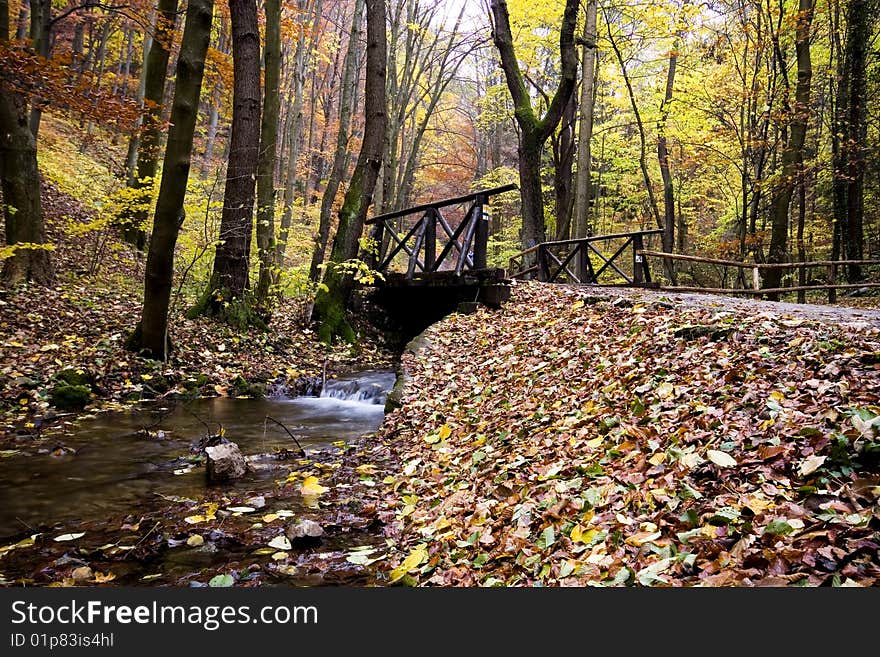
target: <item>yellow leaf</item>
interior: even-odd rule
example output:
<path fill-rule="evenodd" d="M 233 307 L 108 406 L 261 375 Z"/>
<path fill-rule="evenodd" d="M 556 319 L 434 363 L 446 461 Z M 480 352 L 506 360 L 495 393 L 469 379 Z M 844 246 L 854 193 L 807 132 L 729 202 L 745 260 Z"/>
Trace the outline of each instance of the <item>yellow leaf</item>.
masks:
<path fill-rule="evenodd" d="M 647 461 L 656 466 L 661 464 L 665 462 L 667 457 L 665 452 L 657 452 Z"/>
<path fill-rule="evenodd" d="M 627 544 L 638 547 L 650 542 L 654 541 L 662 536 L 661 532 L 646 532 L 639 532 L 628 537 L 625 541 Z"/>
<path fill-rule="evenodd" d="M 0 557 L 4 556 L 7 553 L 19 548 L 30 547 L 35 544 L 35 539 L 41 534 L 34 534 L 27 538 L 22 540 L 17 543 L 8 546 L 0 547 Z"/>
<path fill-rule="evenodd" d="M 359 466 L 354 470 L 359 474 L 368 475 L 372 475 L 376 473 L 376 466 L 372 464 L 364 464 Z"/>
<path fill-rule="evenodd" d="M 391 576 L 390 583 L 394 583 L 400 579 L 410 571 L 416 568 L 427 560 L 428 554 L 425 544 L 419 544 L 403 561 L 399 566 L 391 571 Z"/>
<path fill-rule="evenodd" d="M 589 448 L 593 449 L 597 448 L 601 445 L 605 438 L 601 436 L 587 441 L 586 444 Z"/>
<path fill-rule="evenodd" d="M 94 581 L 97 583 L 105 583 L 110 581 L 115 580 L 116 576 L 113 572 L 109 572 L 105 574 L 97 571 L 94 574 Z"/>
<path fill-rule="evenodd" d="M 427 435 L 424 439 L 425 442 L 429 444 L 433 444 L 439 442 L 440 440 L 439 436 L 436 434 L 432 433 Z"/>
<path fill-rule="evenodd" d="M 316 476 L 308 476 L 303 482 L 300 491 L 302 495 L 320 495 L 328 491 L 329 489 L 321 485 Z"/>
<path fill-rule="evenodd" d="M 280 517 L 278 514 L 274 513 L 270 513 L 263 516 L 262 517 L 263 522 L 267 523 L 271 523 L 272 522 Z"/>
<path fill-rule="evenodd" d="M 583 534 L 583 529 L 580 524 L 577 524 L 571 531 L 570 535 L 570 539 L 575 543 L 582 542 Z"/>
<path fill-rule="evenodd" d="M 441 440 L 446 440 L 451 434 L 451 430 L 450 428 L 446 423 L 439 428 L 438 435 Z"/>
<path fill-rule="evenodd" d="M 189 547 L 196 547 L 200 546 L 204 544 L 204 538 L 198 534 L 194 534 L 189 537 L 186 542 Z"/>
<path fill-rule="evenodd" d="M 198 514 L 200 515 L 195 515 L 189 516 L 184 518 L 184 521 L 189 524 L 196 524 L 207 521 L 209 519 L 207 516 Z"/>

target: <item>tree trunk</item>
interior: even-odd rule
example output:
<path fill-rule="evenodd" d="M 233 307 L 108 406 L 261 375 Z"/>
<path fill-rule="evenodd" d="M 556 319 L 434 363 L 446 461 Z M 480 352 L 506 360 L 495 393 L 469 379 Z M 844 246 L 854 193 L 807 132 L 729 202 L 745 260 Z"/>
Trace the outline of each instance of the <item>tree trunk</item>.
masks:
<path fill-rule="evenodd" d="M 847 11 L 846 63 L 849 84 L 847 105 L 846 192 L 847 233 L 846 237 L 847 259 L 860 261 L 863 257 L 864 232 L 864 176 L 867 150 L 866 73 L 867 56 L 875 10 L 868 0 L 850 0 Z M 847 269 L 847 280 L 852 284 L 862 278 L 861 265 L 849 265 Z"/>
<path fill-rule="evenodd" d="M 566 0 L 560 35 L 561 76 L 559 85 L 543 117 L 539 117 L 535 114 L 527 87 L 515 55 L 507 5 L 504 0 L 491 0 L 490 6 L 493 19 L 493 40 L 501 58 L 501 64 L 514 104 L 514 115 L 520 128 L 519 139 L 519 167 L 522 204 L 522 222 L 521 245 L 524 250 L 545 239 L 545 225 L 540 170 L 543 145 L 558 125 L 575 86 L 577 73 L 577 57 L 574 46 L 574 31 L 576 26 L 579 0 Z"/>
<path fill-rule="evenodd" d="M 54 270 L 46 238 L 40 193 L 40 181 L 36 151 L 36 139 L 29 128 L 27 106 L 24 97 L 0 83 L 0 176 L 2 184 L 6 243 L 8 247 L 20 246 L 4 260 L 0 277 L 0 285 L 7 288 L 26 281 L 47 285 L 54 281 Z M 0 0 L 0 43 L 7 45 L 10 39 L 9 9 L 7 0 Z"/>
<path fill-rule="evenodd" d="M 178 0 L 158 0 L 155 34 L 150 47 L 146 62 L 144 97 L 147 110 L 144 115 L 138 150 L 136 169 L 132 187 L 142 191 L 144 205 L 150 197 L 150 192 L 153 188 L 160 154 L 162 104 L 171 46 L 173 42 L 175 20 L 178 7 Z M 144 249 L 146 241 L 146 226 L 148 219 L 148 213 L 144 208 L 133 213 L 133 217 L 123 226 L 123 240 L 140 250 Z"/>
<path fill-rule="evenodd" d="M 30 36 L 32 43 L 32 47 L 39 56 L 48 59 L 51 47 L 52 7 L 52 0 L 31 0 L 30 14 Z M 43 101 L 36 98 L 32 101 L 29 121 L 30 129 L 36 140 L 38 136 L 42 113 Z"/>
<path fill-rule="evenodd" d="M 206 55 L 210 38 L 214 0 L 187 0 L 186 21 L 176 68 L 176 79 L 170 126 L 155 214 L 153 232 L 145 270 L 144 301 L 140 323 L 129 342 L 130 348 L 144 350 L 155 359 L 165 360 L 168 352 L 168 311 L 173 279 L 174 250 L 183 218 L 183 206 L 190 168 L 193 139 L 199 104 Z"/>
<path fill-rule="evenodd" d="M 206 315 L 217 315 L 238 324 L 250 321 L 245 295 L 249 281 L 249 256 L 253 226 L 254 192 L 259 154 L 260 124 L 260 39 L 257 16 L 256 0 L 230 0 L 234 79 L 233 100 L 233 112 L 227 174 L 218 246 L 215 256 L 211 281 L 198 308 Z M 240 307 L 235 308 L 225 305 L 236 300 Z"/>
<path fill-rule="evenodd" d="M 365 86 L 365 126 L 361 150 L 339 214 L 339 226 L 332 246 L 330 261 L 336 266 L 357 256 L 364 220 L 372 198 L 381 165 L 387 118 L 385 97 L 386 81 L 386 13 L 384 0 L 366 0 L 367 18 L 367 48 Z M 351 342 L 355 339 L 354 333 L 345 316 L 345 308 L 349 300 L 354 280 L 340 268 L 331 266 L 327 270 L 324 280 L 327 289 L 319 290 L 315 303 L 314 315 L 319 324 L 318 336 L 328 344 L 337 336 Z"/>
<path fill-rule="evenodd" d="M 627 90 L 630 102 L 639 132 L 640 146 L 640 154 L 639 163 L 649 202 L 649 208 L 658 228 L 663 228 L 664 224 L 660 215 L 647 165 L 647 144 L 644 125 L 636 100 L 635 95 L 622 53 L 617 44 L 612 32 L 612 23 L 608 19 L 606 14 L 606 20 L 609 40 L 615 53 Z"/>
<path fill-rule="evenodd" d="M 577 108 L 577 96 L 572 92 L 561 121 L 561 128 L 558 136 L 554 141 L 554 178 L 556 225 L 556 240 L 564 240 L 570 238 L 573 194 L 572 185 L 572 179 L 574 159 L 574 125 Z"/>
<path fill-rule="evenodd" d="M 591 144 L 595 95 L 594 91 L 597 59 L 597 0 L 588 0 L 586 7 L 586 18 L 583 36 L 583 49 L 581 63 L 582 77 L 579 113 L 577 165 L 574 198 L 574 238 L 585 238 L 592 230 L 590 218 L 591 200 Z"/>
<path fill-rule="evenodd" d="M 20 5 L 15 36 L 15 41 L 20 41 L 24 40 L 28 33 L 28 24 L 30 9 L 30 5 L 29 0 L 21 0 Z"/>
<path fill-rule="evenodd" d="M 840 38 L 840 27 L 839 6 L 836 1 L 833 6 L 831 38 L 833 51 L 836 61 L 836 77 L 834 121 L 831 132 L 832 146 L 832 166 L 833 170 L 832 187 L 832 197 L 834 219 L 831 260 L 837 260 L 847 253 L 846 240 L 848 235 L 847 186 L 847 135 L 849 80 L 846 57 Z"/>
<path fill-rule="evenodd" d="M 323 262 L 330 231 L 333 207 L 339 186 L 346 172 L 347 158 L 354 99 L 358 79 L 356 74 L 358 42 L 360 38 L 362 15 L 364 7 L 364 0 L 356 0 L 353 14 L 351 32 L 343 64 L 343 73 L 341 83 L 341 96 L 339 104 L 337 139 L 331 169 L 322 199 L 320 211 L 319 226 L 315 239 L 309 273 L 310 281 L 320 281 L 320 266 Z"/>
<path fill-rule="evenodd" d="M 283 268 L 290 226 L 291 226 L 296 185 L 298 160 L 303 121 L 302 111 L 303 105 L 303 91 L 310 50 L 307 45 L 304 31 L 300 36 L 297 46 L 293 73 L 294 81 L 292 93 L 293 97 L 290 111 L 293 115 L 290 124 L 290 132 L 288 136 L 288 154 L 282 215 L 279 236 L 276 246 L 275 263 L 277 268 Z M 311 34 L 315 35 L 321 15 L 322 1 L 318 0 L 314 4 Z"/>
<path fill-rule="evenodd" d="M 256 234 L 259 258 L 259 275 L 255 293 L 257 303 L 263 304 L 268 300 L 274 262 L 275 242 L 275 225 L 274 216 L 275 194 L 275 167 L 278 149 L 278 122 L 280 103 L 280 75 L 281 53 L 280 28 L 281 16 L 281 0 L 265 0 L 265 13 L 266 19 L 264 61 L 265 90 L 261 120 L 260 147 L 257 174 L 257 192 L 258 202 Z"/>
<path fill-rule="evenodd" d="M 796 31 L 797 80 L 794 107 L 790 109 L 791 118 L 787 141 L 781 159 L 781 179 L 772 192 L 771 211 L 771 239 L 768 255 L 768 263 L 782 263 L 786 261 L 789 224 L 789 213 L 792 196 L 803 166 L 804 154 L 804 145 L 810 111 L 810 90 L 812 71 L 810 51 L 810 30 L 814 13 L 814 0 L 800 0 Z M 765 288 L 780 288 L 782 269 L 768 269 L 765 275 Z M 775 300 L 780 296 L 775 293 L 767 296 Z"/>
<path fill-rule="evenodd" d="M 664 253 L 673 253 L 675 244 L 675 202 L 673 181 L 670 169 L 666 130 L 669 112 L 669 105 L 673 99 L 674 84 L 678 55 L 677 51 L 679 43 L 676 38 L 669 56 L 665 93 L 660 110 L 660 118 L 658 122 L 658 138 L 657 151 L 663 186 L 664 209 L 662 247 Z M 674 286 L 676 282 L 674 261 L 665 259 L 664 266 L 667 276 Z"/>
<path fill-rule="evenodd" d="M 143 123 L 142 113 L 137 119 L 135 127 L 129 139 L 125 166 L 126 178 L 128 187 L 136 187 L 136 171 L 137 159 L 140 143 L 141 130 Z M 151 15 L 150 22 L 150 27 L 143 39 L 143 50 L 141 64 L 141 72 L 136 97 L 139 110 L 143 109 L 145 100 L 149 53 L 153 40 L 151 36 L 155 28 L 157 18 L 155 10 Z"/>

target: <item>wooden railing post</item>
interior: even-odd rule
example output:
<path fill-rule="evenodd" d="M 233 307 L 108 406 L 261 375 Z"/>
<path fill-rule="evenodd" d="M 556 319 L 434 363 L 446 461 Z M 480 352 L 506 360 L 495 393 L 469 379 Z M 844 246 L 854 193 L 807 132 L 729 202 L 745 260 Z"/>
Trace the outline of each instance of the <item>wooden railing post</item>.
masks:
<path fill-rule="evenodd" d="M 482 195 L 478 195 L 475 200 L 474 209 L 476 225 L 475 229 L 473 255 L 473 269 L 478 270 L 487 268 L 487 248 L 489 232 L 489 214 L 486 208 L 487 198 Z"/>
<path fill-rule="evenodd" d="M 637 234 L 632 235 L 633 253 L 633 284 L 640 285 L 645 282 L 645 256 L 639 252 L 644 248 L 641 234 Z"/>
<path fill-rule="evenodd" d="M 594 282 L 590 280 L 588 272 L 590 263 L 589 256 L 589 251 L 586 242 L 580 242 L 576 247 L 578 250 L 576 266 L 576 275 L 579 283 L 583 284 L 588 283 Z"/>
<path fill-rule="evenodd" d="M 538 273 L 538 280 L 542 282 L 548 281 L 550 275 L 549 268 L 549 264 L 546 251 L 547 247 L 544 243 L 538 245 L 538 249 L 536 254 L 537 258 Z"/>
<path fill-rule="evenodd" d="M 757 266 L 752 268 L 752 282 L 754 290 L 760 290 L 761 286 L 760 274 L 760 270 Z"/>
<path fill-rule="evenodd" d="M 832 286 L 837 284 L 837 265 L 833 263 L 828 268 L 828 284 Z M 828 290 L 828 304 L 836 303 L 837 295 L 837 289 L 831 286 Z"/>
<path fill-rule="evenodd" d="M 438 211 L 434 208 L 425 213 L 424 221 L 426 222 L 424 241 L 424 266 L 425 272 L 433 271 L 436 259 L 436 253 L 437 215 Z"/>

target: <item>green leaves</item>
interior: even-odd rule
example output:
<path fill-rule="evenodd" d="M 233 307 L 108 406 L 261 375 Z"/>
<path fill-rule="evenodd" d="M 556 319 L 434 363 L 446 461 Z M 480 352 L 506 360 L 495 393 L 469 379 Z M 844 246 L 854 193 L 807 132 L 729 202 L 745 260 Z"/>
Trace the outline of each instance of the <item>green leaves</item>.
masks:
<path fill-rule="evenodd" d="M 208 585 L 213 588 L 232 587 L 235 583 L 234 579 L 231 575 L 227 574 L 221 574 L 215 576 L 209 580 Z"/>

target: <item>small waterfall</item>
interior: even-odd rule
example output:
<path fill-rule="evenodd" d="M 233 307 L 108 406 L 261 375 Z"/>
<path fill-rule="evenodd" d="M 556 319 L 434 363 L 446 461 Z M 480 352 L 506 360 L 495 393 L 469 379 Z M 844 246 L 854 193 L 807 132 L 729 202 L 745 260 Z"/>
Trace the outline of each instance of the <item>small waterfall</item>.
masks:
<path fill-rule="evenodd" d="M 326 381 L 320 393 L 320 398 L 330 398 L 376 405 L 384 405 L 388 393 L 393 386 L 395 376 L 391 373 L 384 372 L 363 374 L 355 378 L 343 378 Z"/>

